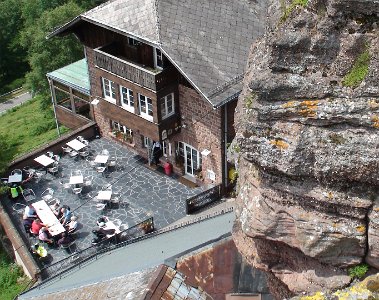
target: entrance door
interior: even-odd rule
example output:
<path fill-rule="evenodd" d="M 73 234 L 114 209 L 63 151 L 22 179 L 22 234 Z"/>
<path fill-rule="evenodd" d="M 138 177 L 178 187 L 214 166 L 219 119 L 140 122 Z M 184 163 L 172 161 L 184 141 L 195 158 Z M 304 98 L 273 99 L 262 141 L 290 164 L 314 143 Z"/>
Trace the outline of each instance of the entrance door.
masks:
<path fill-rule="evenodd" d="M 199 166 L 199 152 L 194 148 L 186 144 L 184 144 L 184 149 L 185 173 L 189 175 L 194 176 L 195 171 L 198 170 Z"/>

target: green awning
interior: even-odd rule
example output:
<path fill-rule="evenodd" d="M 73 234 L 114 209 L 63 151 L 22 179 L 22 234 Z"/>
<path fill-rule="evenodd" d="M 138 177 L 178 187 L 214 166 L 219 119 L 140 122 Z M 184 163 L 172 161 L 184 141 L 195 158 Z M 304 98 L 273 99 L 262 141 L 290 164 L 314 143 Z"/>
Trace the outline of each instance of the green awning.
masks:
<path fill-rule="evenodd" d="M 52 72 L 47 73 L 47 77 L 62 84 L 70 87 L 86 95 L 90 95 L 90 86 L 88 70 L 87 62 L 85 58 L 61 68 Z"/>

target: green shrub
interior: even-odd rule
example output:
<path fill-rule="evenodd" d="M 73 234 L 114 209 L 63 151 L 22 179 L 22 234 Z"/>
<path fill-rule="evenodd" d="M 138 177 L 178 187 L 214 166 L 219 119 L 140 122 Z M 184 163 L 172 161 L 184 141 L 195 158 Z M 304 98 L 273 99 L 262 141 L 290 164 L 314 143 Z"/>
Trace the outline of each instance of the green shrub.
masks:
<path fill-rule="evenodd" d="M 303 7 L 307 6 L 309 0 L 292 0 L 291 4 L 287 7 L 284 10 L 283 14 L 280 19 L 280 23 L 282 23 L 286 21 L 287 19 L 291 14 L 294 9 L 298 6 Z"/>
<path fill-rule="evenodd" d="M 360 279 L 361 278 L 366 274 L 369 268 L 369 267 L 367 264 L 363 263 L 364 264 L 360 264 L 353 267 L 350 267 L 348 270 L 348 274 L 352 279 L 356 278 Z"/>
<path fill-rule="evenodd" d="M 369 50 L 366 46 L 365 52 L 364 50 L 357 58 L 352 68 L 349 72 L 350 73 L 346 74 L 342 82 L 343 85 L 346 86 L 355 88 L 356 87 L 363 81 L 366 76 L 368 72 L 370 60 L 370 55 Z"/>

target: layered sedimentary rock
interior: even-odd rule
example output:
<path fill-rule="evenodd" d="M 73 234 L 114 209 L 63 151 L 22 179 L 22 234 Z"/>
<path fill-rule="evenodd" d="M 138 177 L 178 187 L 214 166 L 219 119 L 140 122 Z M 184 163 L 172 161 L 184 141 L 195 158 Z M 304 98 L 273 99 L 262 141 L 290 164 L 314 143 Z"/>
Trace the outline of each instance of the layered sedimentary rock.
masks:
<path fill-rule="evenodd" d="M 349 284 L 350 279 L 346 274 L 346 267 L 366 261 L 373 267 L 379 267 L 379 199 L 379 82 L 378 73 L 379 1 L 347 0 L 310 0 L 304 7 L 292 6 L 274 29 L 252 46 L 248 61 L 243 90 L 236 111 L 236 125 L 237 135 L 230 148 L 232 158 L 238 166 L 238 220 L 235 225 L 234 238 L 239 249 L 253 265 L 268 272 L 271 279 L 273 292 L 279 298 L 299 293 L 340 288 Z"/>

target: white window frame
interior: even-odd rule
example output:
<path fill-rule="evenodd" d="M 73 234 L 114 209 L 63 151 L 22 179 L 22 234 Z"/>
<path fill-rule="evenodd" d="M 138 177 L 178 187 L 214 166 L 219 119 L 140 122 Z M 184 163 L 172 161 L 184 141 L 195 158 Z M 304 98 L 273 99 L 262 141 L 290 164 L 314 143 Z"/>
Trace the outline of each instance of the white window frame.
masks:
<path fill-rule="evenodd" d="M 112 81 L 103 77 L 102 78 L 103 96 L 105 100 L 106 100 L 112 103 L 116 104 L 116 84 Z M 113 96 L 114 94 L 114 98 Z M 108 94 L 110 95 L 107 95 Z"/>
<path fill-rule="evenodd" d="M 164 56 L 163 55 L 162 50 L 158 49 L 159 48 L 154 48 L 154 65 L 156 69 L 161 69 L 159 70 L 163 69 Z M 161 61 L 162 65 L 163 66 L 158 65 L 158 61 Z"/>
<path fill-rule="evenodd" d="M 133 113 L 135 112 L 134 105 L 134 95 L 132 90 L 123 86 L 120 86 L 121 104 L 122 107 L 129 111 Z M 125 100 L 123 89 L 127 90 L 126 91 L 126 98 Z"/>
<path fill-rule="evenodd" d="M 163 152 L 163 156 L 168 157 L 168 156 L 172 156 L 172 152 L 171 143 L 170 143 L 167 141 L 163 141 L 162 146 Z"/>
<path fill-rule="evenodd" d="M 144 148 L 151 148 L 154 142 L 151 138 L 144 136 L 143 137 L 143 144 Z"/>
<path fill-rule="evenodd" d="M 111 121 L 112 125 L 112 129 L 115 129 L 120 131 L 126 134 L 131 134 L 129 135 L 133 136 L 133 132 L 132 129 L 130 129 L 124 125 L 123 125 L 116 121 L 112 120 Z"/>
<path fill-rule="evenodd" d="M 161 116 L 162 120 L 167 118 L 171 116 L 175 113 L 174 94 L 175 93 L 171 93 L 161 98 L 160 102 L 161 108 Z M 172 111 L 168 111 L 169 106 L 168 104 L 170 100 L 171 102 Z M 170 96 L 172 97 L 169 97 Z"/>
<path fill-rule="evenodd" d="M 151 121 L 153 121 L 153 115 L 152 115 L 149 114 L 149 110 L 153 114 L 153 110 L 152 99 L 148 97 L 141 94 L 138 94 L 139 108 L 140 115 L 145 119 Z M 141 101 L 145 101 L 145 110 L 143 110 L 143 106 L 141 105 Z M 148 104 L 149 100 L 151 101 L 150 105 Z M 141 99 L 144 98 L 144 100 Z M 150 107 L 151 109 L 148 108 Z"/>

